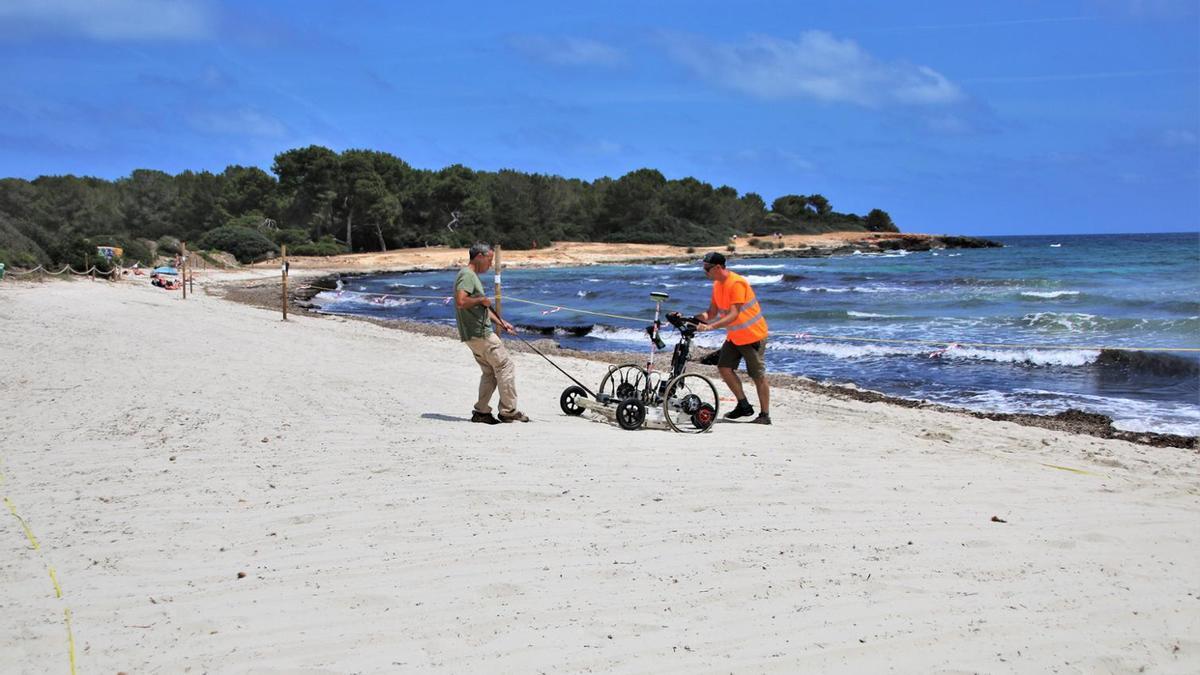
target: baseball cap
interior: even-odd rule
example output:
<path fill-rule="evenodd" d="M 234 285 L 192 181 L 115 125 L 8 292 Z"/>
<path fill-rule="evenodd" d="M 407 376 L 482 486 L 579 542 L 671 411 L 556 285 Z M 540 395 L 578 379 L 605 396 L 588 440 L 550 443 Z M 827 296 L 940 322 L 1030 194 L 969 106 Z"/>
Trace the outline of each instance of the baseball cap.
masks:
<path fill-rule="evenodd" d="M 726 265 L 726 258 L 722 253 L 716 252 L 709 252 L 702 257 L 702 262 L 708 264 L 724 266 Z"/>

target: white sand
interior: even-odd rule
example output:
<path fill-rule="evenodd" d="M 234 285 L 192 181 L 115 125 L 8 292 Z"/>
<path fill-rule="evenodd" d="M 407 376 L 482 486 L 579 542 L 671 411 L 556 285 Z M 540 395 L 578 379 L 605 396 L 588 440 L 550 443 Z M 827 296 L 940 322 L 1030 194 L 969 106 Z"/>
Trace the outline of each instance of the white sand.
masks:
<path fill-rule="evenodd" d="M 349 672 L 353 671 L 624 672 L 1200 672 L 1200 459 L 1194 451 L 1151 448 L 945 414 L 776 391 L 773 427 L 721 425 L 700 437 L 620 428 L 561 415 L 557 396 L 567 381 L 533 354 L 517 356 L 521 406 L 533 423 L 490 427 L 466 423 L 478 373 L 465 346 L 341 319 L 293 319 L 200 294 L 186 301 L 147 285 L 82 282 L 0 286 L 0 489 L 42 544 L 33 551 L 18 518 L 0 509 L 0 673 L 68 672 L 66 608 L 70 608 L 79 672 Z M 598 382 L 601 363 L 565 360 L 567 369 Z M 64 596 L 56 600 L 47 567 L 54 567 Z"/>

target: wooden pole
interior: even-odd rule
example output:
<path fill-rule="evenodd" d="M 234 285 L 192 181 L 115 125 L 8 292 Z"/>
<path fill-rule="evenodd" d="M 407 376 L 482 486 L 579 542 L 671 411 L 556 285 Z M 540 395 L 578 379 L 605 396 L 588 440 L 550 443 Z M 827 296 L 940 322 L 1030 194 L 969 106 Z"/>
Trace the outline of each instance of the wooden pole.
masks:
<path fill-rule="evenodd" d="M 286 244 L 281 245 L 282 264 L 281 268 L 282 280 L 282 307 L 283 321 L 288 321 L 288 276 L 289 268 L 287 258 Z"/>
<path fill-rule="evenodd" d="M 496 245 L 494 249 L 495 287 L 495 298 L 494 305 L 495 311 L 498 316 L 503 316 L 501 308 L 502 294 L 501 271 L 502 273 L 501 260 L 501 245 Z"/>
<path fill-rule="evenodd" d="M 91 281 L 95 281 L 94 271 L 94 267 L 90 261 L 90 254 L 85 254 L 85 263 L 87 266 L 87 273 L 91 277 Z"/>
<path fill-rule="evenodd" d="M 181 242 L 180 265 L 177 271 L 178 277 L 181 283 L 182 291 L 182 298 L 186 300 L 188 291 L 186 282 L 187 280 L 186 274 L 187 264 L 187 251 L 185 242 Z"/>

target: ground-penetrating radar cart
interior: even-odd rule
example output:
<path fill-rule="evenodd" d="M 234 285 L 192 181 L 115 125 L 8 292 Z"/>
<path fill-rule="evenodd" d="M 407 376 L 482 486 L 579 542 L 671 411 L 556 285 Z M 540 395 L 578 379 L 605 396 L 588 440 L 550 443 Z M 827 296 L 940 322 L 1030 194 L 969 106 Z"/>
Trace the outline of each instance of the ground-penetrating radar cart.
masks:
<path fill-rule="evenodd" d="M 654 370 L 653 362 L 656 351 L 667 348 L 660 335 L 663 323 L 660 319 L 661 305 L 669 296 L 663 292 L 652 292 L 651 297 L 655 304 L 655 320 L 646 330 L 651 342 L 649 359 L 644 367 L 638 364 L 611 366 L 601 381 L 597 391 L 593 392 L 578 384 L 567 388 L 560 396 L 560 406 L 567 415 L 578 416 L 590 410 L 614 419 L 622 429 L 631 430 L 642 428 L 666 428 L 683 433 L 701 433 L 710 430 L 717 417 L 719 406 L 718 391 L 710 379 L 700 374 L 684 372 L 698 321 L 673 312 L 666 316 L 667 321 L 679 331 L 680 338 L 674 349 L 669 374 Z"/>

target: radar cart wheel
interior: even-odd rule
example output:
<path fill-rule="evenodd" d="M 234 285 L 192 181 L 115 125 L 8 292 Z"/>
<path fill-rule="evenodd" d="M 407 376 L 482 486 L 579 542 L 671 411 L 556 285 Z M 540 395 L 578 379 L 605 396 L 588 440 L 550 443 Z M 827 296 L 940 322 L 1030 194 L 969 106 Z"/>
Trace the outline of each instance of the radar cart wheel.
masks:
<path fill-rule="evenodd" d="M 719 396 L 715 385 L 705 376 L 695 373 L 685 373 L 671 380 L 666 386 L 663 403 L 663 413 L 665 421 L 672 430 L 682 433 L 702 433 L 709 430 L 716 419 L 719 408 Z"/>
<path fill-rule="evenodd" d="M 645 421 L 646 415 L 646 409 L 643 403 L 636 398 L 627 398 L 617 403 L 616 414 L 616 420 L 621 428 L 627 430 L 634 430 L 641 427 Z"/>
<path fill-rule="evenodd" d="M 586 391 L 581 386 L 575 385 L 564 390 L 560 397 L 560 406 L 563 412 L 570 416 L 581 416 L 585 409 L 577 401 L 581 398 L 586 399 L 588 396 Z"/>

